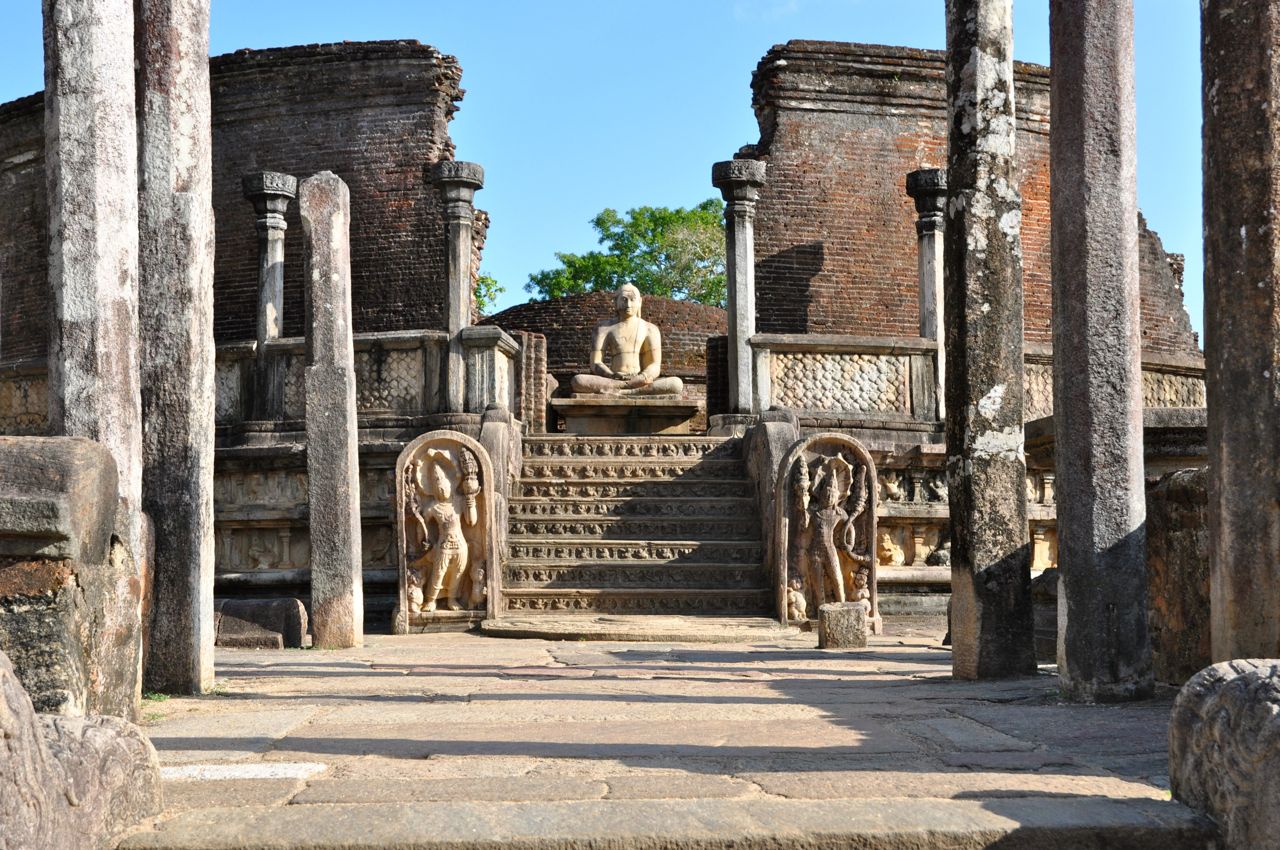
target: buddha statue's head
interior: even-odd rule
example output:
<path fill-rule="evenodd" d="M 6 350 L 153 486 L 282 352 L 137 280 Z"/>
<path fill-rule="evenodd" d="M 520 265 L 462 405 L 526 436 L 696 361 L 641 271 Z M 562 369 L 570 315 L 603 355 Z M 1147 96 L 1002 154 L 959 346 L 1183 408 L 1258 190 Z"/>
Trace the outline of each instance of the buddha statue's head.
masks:
<path fill-rule="evenodd" d="M 619 320 L 641 316 L 642 297 L 638 288 L 628 282 L 617 289 L 615 296 L 615 306 Z"/>

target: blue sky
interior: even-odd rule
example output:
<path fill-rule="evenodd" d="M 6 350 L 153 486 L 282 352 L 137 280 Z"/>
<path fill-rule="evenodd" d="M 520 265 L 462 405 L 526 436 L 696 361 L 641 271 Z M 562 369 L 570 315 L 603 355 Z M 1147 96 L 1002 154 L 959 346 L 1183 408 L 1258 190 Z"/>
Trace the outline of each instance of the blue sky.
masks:
<path fill-rule="evenodd" d="M 942 0 L 472 0 L 270 0 L 212 0 L 211 52 L 345 40 L 414 38 L 459 57 L 467 94 L 450 129 L 459 157 L 485 166 L 487 186 L 476 199 L 494 218 L 483 267 L 507 287 L 500 308 L 527 300 L 522 286 L 530 273 L 554 265 L 555 250 L 586 251 L 596 244 L 588 220 L 606 205 L 621 209 L 643 205 L 689 206 L 715 194 L 709 182 L 710 165 L 759 137 L 750 105 L 750 73 L 769 46 L 794 38 L 844 40 L 940 49 L 945 38 Z M 1187 306 L 1196 330 L 1202 329 L 1199 53 L 1197 0 L 1135 0 L 1140 206 L 1168 250 L 1187 254 Z M 6 0 L 5 28 L 0 33 L 0 102 L 29 94 L 42 86 L 40 0 Z M 1015 54 L 1020 60 L 1048 63 L 1048 0 L 1015 0 Z"/>

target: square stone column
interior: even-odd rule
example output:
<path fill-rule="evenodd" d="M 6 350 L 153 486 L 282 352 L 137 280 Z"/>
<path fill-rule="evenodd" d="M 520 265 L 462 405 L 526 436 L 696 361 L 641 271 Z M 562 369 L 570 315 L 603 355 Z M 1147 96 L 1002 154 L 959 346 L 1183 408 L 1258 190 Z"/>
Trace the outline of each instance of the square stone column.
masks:
<path fill-rule="evenodd" d="M 259 287 L 253 393 L 251 417 L 260 420 L 281 418 L 284 407 L 284 370 L 267 359 L 267 344 L 281 336 L 283 321 L 284 244 L 287 227 L 285 215 L 290 201 L 297 196 L 297 178 L 290 175 L 276 172 L 255 172 L 242 177 L 243 196 L 253 203 L 256 215 L 255 224 L 259 240 Z"/>
<path fill-rule="evenodd" d="M 436 163 L 431 172 L 431 179 L 440 191 L 447 227 L 447 275 L 446 330 L 450 336 L 445 371 L 445 413 L 459 413 L 464 411 L 466 402 L 466 370 L 465 353 L 460 332 L 471 324 L 474 286 L 472 265 L 474 256 L 473 235 L 475 212 L 473 203 L 475 191 L 483 187 L 484 168 L 475 163 L 447 160 Z"/>
<path fill-rule="evenodd" d="M 116 461 L 130 554 L 143 566 L 146 551 L 142 514 L 142 440 L 138 334 L 138 164 L 135 101 L 133 0 L 43 0 L 45 67 L 45 164 L 49 203 L 49 277 L 53 306 L 50 328 L 48 395 L 51 434 L 92 438 L 106 446 Z"/>
<path fill-rule="evenodd" d="M 946 170 L 933 168 L 909 172 L 906 179 L 906 193 L 913 198 L 918 216 L 916 227 L 918 238 L 918 283 L 920 336 L 934 341 L 937 346 L 935 353 L 935 391 L 938 419 L 945 419 L 945 362 L 943 265 L 944 229 L 947 194 Z"/>
<path fill-rule="evenodd" d="M 999 678 L 1035 672 L 1025 474 L 1023 419 L 1023 321 L 1021 203 L 1016 172 L 1016 140 L 1012 54 L 1012 0 L 947 0 L 947 73 L 949 125 L 949 195 L 944 253 L 946 358 L 950 370 L 946 385 L 947 470 L 952 540 L 951 626 L 954 676 L 965 679 Z"/>
<path fill-rule="evenodd" d="M 152 626 L 145 675 L 148 690 L 198 694 L 213 685 L 213 608 L 214 554 L 213 475 L 215 428 L 213 305 L 214 219 L 211 198 L 211 152 L 208 48 L 210 0 L 137 0 L 136 44 L 139 117 L 140 302 L 143 438 L 143 504 L 154 529 Z"/>
<path fill-rule="evenodd" d="M 725 201 L 727 294 L 728 298 L 728 350 L 729 408 L 731 413 L 760 412 L 754 405 L 752 365 L 753 356 L 748 342 L 755 332 L 754 263 L 754 215 L 760 189 L 766 181 L 766 163 L 755 160 L 731 160 L 713 164 L 712 184 L 721 191 Z"/>
<path fill-rule="evenodd" d="M 1141 698 L 1153 692 L 1151 649 L 1147 630 L 1144 479 L 1132 0 L 1050 0 L 1052 112 L 1051 120 L 1054 422 L 1056 435 L 1057 517 L 1060 574 L 1057 654 L 1061 687 L 1068 698 L 1091 702 Z"/>
<path fill-rule="evenodd" d="M 1205 346 L 1209 460 L 1209 525 L 1212 659 L 1280 658 L 1280 438 L 1280 190 L 1280 137 L 1275 112 L 1280 100 L 1280 69 L 1275 62 L 1280 38 L 1280 6 L 1267 0 L 1207 0 L 1202 6 Z"/>
<path fill-rule="evenodd" d="M 363 602 L 357 418 L 355 395 L 354 351 L 351 321 L 350 248 L 350 197 L 347 185 L 332 172 L 323 172 L 300 182 L 299 203 L 306 245 L 306 430 L 313 646 L 324 648 L 345 648 L 363 644 Z"/>

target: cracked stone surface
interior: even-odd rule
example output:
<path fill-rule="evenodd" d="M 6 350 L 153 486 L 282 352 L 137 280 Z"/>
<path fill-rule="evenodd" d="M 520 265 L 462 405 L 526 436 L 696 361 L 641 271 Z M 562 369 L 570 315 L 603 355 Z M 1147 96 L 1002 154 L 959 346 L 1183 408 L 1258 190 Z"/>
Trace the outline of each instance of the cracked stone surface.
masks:
<path fill-rule="evenodd" d="M 695 848 L 731 837 L 747 845 L 782 835 L 780 846 L 804 846 L 804 836 L 858 835 L 866 847 L 907 847 L 925 831 L 966 848 L 1013 836 L 1010 846 L 1057 847 L 1057 829 L 1104 833 L 1119 846 L 1205 847 L 1212 828 L 1168 797 L 1166 731 L 1174 690 L 1119 707 L 1063 703 L 1054 670 L 998 683 L 953 680 L 940 617 L 891 620 L 865 651 L 817 650 L 813 633 L 753 643 L 689 644 L 508 640 L 469 634 L 370 636 L 366 647 L 346 650 L 218 650 L 216 693 L 148 704 L 149 733 L 169 776 L 223 777 L 166 780 L 167 812 L 123 843 L 122 848 L 430 847 L 481 835 L 511 847 L 587 846 L 658 846 L 659 838 Z"/>

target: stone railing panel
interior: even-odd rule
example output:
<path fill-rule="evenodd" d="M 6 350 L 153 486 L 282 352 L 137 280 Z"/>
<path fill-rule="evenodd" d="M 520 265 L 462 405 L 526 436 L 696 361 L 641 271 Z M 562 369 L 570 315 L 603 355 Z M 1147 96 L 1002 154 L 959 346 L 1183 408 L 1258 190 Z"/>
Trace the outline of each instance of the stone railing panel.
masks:
<path fill-rule="evenodd" d="M 15 436 L 40 436 L 48 433 L 47 378 L 42 364 L 35 368 L 14 368 L 0 371 L 0 434 Z"/>
<path fill-rule="evenodd" d="M 772 357 L 773 398 L 776 404 L 799 410 L 910 413 L 910 399 L 908 383 L 909 366 L 908 357 L 870 354 L 798 352 L 777 352 Z"/>

